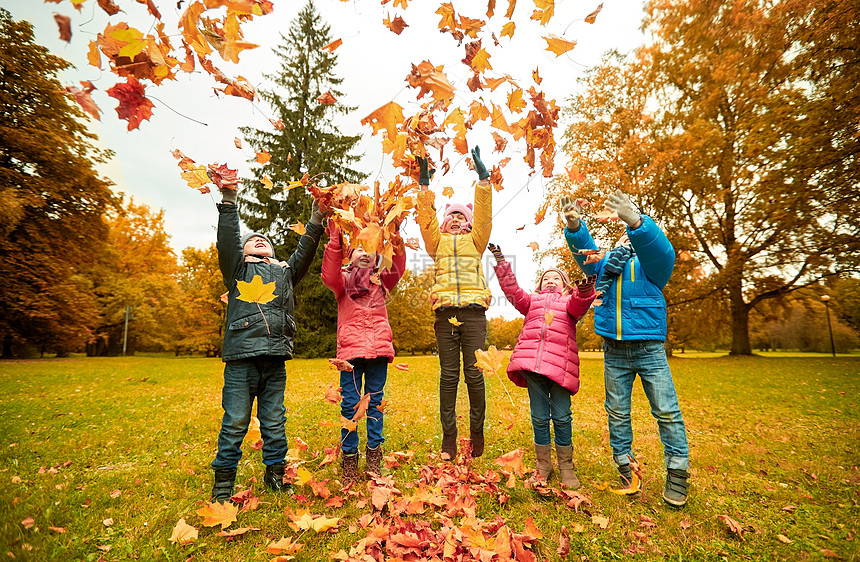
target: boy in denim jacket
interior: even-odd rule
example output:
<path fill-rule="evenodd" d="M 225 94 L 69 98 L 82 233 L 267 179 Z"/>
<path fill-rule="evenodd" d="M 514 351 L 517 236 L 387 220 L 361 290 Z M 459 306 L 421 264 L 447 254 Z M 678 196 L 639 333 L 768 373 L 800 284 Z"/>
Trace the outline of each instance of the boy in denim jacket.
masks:
<path fill-rule="evenodd" d="M 218 205 L 219 217 L 217 236 L 219 264 L 228 293 L 226 325 L 222 355 L 225 364 L 222 403 L 224 414 L 218 441 L 218 452 L 211 465 L 215 474 L 211 495 L 212 501 L 225 502 L 232 498 L 238 463 L 242 455 L 241 445 L 249 427 L 253 401 L 257 399 L 257 412 L 263 444 L 262 453 L 265 470 L 264 483 L 272 491 L 291 493 L 291 487 L 282 484 L 288 447 L 285 431 L 284 397 L 286 378 L 285 361 L 291 359 L 296 325 L 294 319 L 294 288 L 306 274 L 313 259 L 323 231 L 322 222 L 323 215 L 314 202 L 306 233 L 301 238 L 295 251 L 286 262 L 275 260 L 272 242 L 263 234 L 253 233 L 240 237 L 239 216 L 236 204 L 237 190 L 221 189 L 222 203 Z M 250 296 L 242 290 L 246 283 L 252 283 L 257 276 L 271 293 L 265 298 Z"/>

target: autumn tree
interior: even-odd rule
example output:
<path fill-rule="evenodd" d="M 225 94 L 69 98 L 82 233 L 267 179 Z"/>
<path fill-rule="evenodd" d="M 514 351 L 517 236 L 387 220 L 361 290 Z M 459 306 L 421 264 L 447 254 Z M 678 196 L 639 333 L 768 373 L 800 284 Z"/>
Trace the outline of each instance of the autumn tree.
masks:
<path fill-rule="evenodd" d="M 180 266 L 179 279 L 183 305 L 183 316 L 180 322 L 180 333 L 179 346 L 187 352 L 202 352 L 208 357 L 220 356 L 223 342 L 223 330 L 226 317 L 226 304 L 220 301 L 220 297 L 224 292 L 223 279 L 220 272 L 216 247 L 214 243 L 207 248 L 201 249 L 190 247 L 183 250 Z"/>
<path fill-rule="evenodd" d="M 89 355 L 116 355 L 122 352 L 126 307 L 131 307 L 133 317 L 128 324 L 127 353 L 133 354 L 135 350 L 165 350 L 174 348 L 179 336 L 179 323 L 183 304 L 179 287 L 177 261 L 164 226 L 164 214 L 162 210 L 154 212 L 143 204 L 136 204 L 132 198 L 119 209 L 108 214 L 109 232 L 107 238 L 108 244 L 99 263 L 93 269 L 94 291 L 101 309 L 102 321 L 97 330 L 97 338 L 88 348 Z"/>
<path fill-rule="evenodd" d="M 10 357 L 16 344 L 30 344 L 42 350 L 63 354 L 80 349 L 90 338 L 98 317 L 98 310 L 89 293 L 90 287 L 86 274 L 101 254 L 107 231 L 103 215 L 112 202 L 111 183 L 96 172 L 95 166 L 106 161 L 110 153 L 95 147 L 96 136 L 86 128 L 84 115 L 57 80 L 57 73 L 69 67 L 69 63 L 35 43 L 31 23 L 14 21 L 6 10 L 0 9 L 0 337 L 3 343 L 3 357 Z"/>
<path fill-rule="evenodd" d="M 418 353 L 426 353 L 435 349 L 436 345 L 435 333 L 433 328 L 435 316 L 430 305 L 430 290 L 434 282 L 432 266 L 419 273 L 407 270 L 392 292 L 391 297 L 387 305 L 389 320 L 393 334 L 393 342 L 395 349 L 398 353 L 408 352 L 413 354 Z"/>
<path fill-rule="evenodd" d="M 487 329 L 487 343 L 491 345 L 495 345 L 498 349 L 513 348 L 522 329 L 524 318 L 521 317 L 509 320 L 502 317 L 489 318 Z"/>
<path fill-rule="evenodd" d="M 858 98 L 858 82 L 839 78 L 839 67 L 856 75 L 860 57 L 851 31 L 853 9 L 833 4 L 833 13 L 815 3 L 789 1 L 773 4 L 758 0 L 727 3 L 701 1 L 654 0 L 647 4 L 644 27 L 653 39 L 630 56 L 610 55 L 584 79 L 585 92 L 575 98 L 568 112 L 574 123 L 567 132 L 565 147 L 576 173 L 556 183 L 556 193 L 567 192 L 602 203 L 606 192 L 620 187 L 663 226 L 678 252 L 685 252 L 708 273 L 705 281 L 696 285 L 694 298 L 717 296 L 723 299 L 731 317 L 731 354 L 750 354 L 749 313 L 762 302 L 856 269 L 860 252 L 860 201 L 857 171 L 860 154 L 860 124 L 847 105 Z M 620 228 L 615 223 L 597 232 L 605 247 L 611 245 Z M 811 20 L 819 20 L 829 31 L 810 32 L 807 28 Z"/>
<path fill-rule="evenodd" d="M 350 153 L 361 137 L 341 134 L 333 123 L 334 116 L 346 114 L 355 109 L 339 103 L 327 104 L 316 99 L 329 91 L 335 99 L 343 95 L 337 88 L 343 80 L 334 74 L 337 61 L 336 54 L 321 49 L 331 42 L 330 27 L 322 21 L 313 2 L 309 1 L 291 24 L 288 34 L 276 51 L 282 62 L 278 73 L 266 76 L 276 87 L 272 90 L 261 89 L 260 94 L 274 109 L 276 118 L 284 124 L 280 130 L 241 128 L 248 143 L 259 152 L 265 151 L 271 155 L 271 160 L 254 169 L 255 178 L 242 181 L 240 215 L 250 229 L 268 234 L 275 244 L 278 255 L 289 255 L 295 250 L 300 236 L 288 229 L 289 225 L 307 221 L 311 208 L 311 196 L 301 188 L 286 190 L 287 183 L 302 177 L 306 171 L 322 186 L 343 181 L 360 182 L 365 176 L 349 167 L 359 159 Z M 295 342 L 295 353 L 304 356 L 333 356 L 336 348 L 336 300 L 321 282 L 320 275 L 323 248 L 321 244 L 307 276 L 296 289 L 296 321 L 299 327 Z M 269 191 L 260 180 L 267 175 L 276 186 Z"/>

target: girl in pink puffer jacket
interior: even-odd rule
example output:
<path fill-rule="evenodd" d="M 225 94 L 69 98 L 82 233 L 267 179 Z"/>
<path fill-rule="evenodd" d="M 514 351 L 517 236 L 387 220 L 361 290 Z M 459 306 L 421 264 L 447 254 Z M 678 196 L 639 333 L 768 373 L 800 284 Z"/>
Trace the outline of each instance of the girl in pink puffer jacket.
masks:
<path fill-rule="evenodd" d="M 518 386 L 528 388 L 537 462 L 531 482 L 547 481 L 553 472 L 551 453 L 550 419 L 554 430 L 560 480 L 564 486 L 574 489 L 581 487 L 572 458 L 571 397 L 579 388 L 579 360 L 576 339 L 576 324 L 586 313 L 596 295 L 594 284 L 596 275 L 571 285 L 566 274 L 558 268 L 549 269 L 542 274 L 536 293 L 530 293 L 519 287 L 512 269 L 497 246 L 490 244 L 489 248 L 497 262 L 495 269 L 499 283 L 507 298 L 526 319 L 507 368 L 508 377 Z"/>
<path fill-rule="evenodd" d="M 364 394 L 371 395 L 367 411 L 367 443 L 366 448 L 367 472 L 379 477 L 381 469 L 383 434 L 383 412 L 377 408 L 383 399 L 383 390 L 387 377 L 387 369 L 395 354 L 386 306 L 387 297 L 405 272 L 406 257 L 403 245 L 396 249 L 390 270 L 381 270 L 377 267 L 378 257 L 376 253 L 367 253 L 360 246 L 350 251 L 348 265 L 343 268 L 343 243 L 340 230 L 329 220 L 330 240 L 325 248 L 321 271 L 322 282 L 333 291 L 338 303 L 337 359 L 350 363 L 353 370 L 341 370 L 340 383 L 342 391 L 341 414 L 349 420 L 354 416 L 356 407 Z M 358 457 L 359 443 L 357 428 L 352 431 L 341 428 L 342 448 L 341 464 L 345 481 L 354 481 L 358 475 Z"/>

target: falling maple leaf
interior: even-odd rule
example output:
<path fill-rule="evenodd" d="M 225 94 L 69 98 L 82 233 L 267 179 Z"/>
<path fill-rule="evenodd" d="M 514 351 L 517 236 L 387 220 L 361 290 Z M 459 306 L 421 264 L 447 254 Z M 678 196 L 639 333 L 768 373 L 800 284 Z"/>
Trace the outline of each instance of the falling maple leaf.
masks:
<path fill-rule="evenodd" d="M 527 247 L 531 248 L 532 250 L 536 252 L 539 248 L 539 246 L 537 242 L 529 242 L 531 243 L 527 244 Z"/>
<path fill-rule="evenodd" d="M 341 394 L 342 388 L 340 387 L 335 387 L 334 383 L 330 383 L 326 390 L 324 394 L 324 400 L 330 403 L 335 404 L 339 404 L 343 398 Z"/>
<path fill-rule="evenodd" d="M 532 77 L 535 83 L 539 85 L 541 84 L 542 80 L 542 79 L 539 74 L 539 68 L 537 68 L 532 72 Z"/>
<path fill-rule="evenodd" d="M 340 424 L 342 428 L 350 432 L 356 431 L 358 423 L 345 417 L 341 415 L 340 418 Z"/>
<path fill-rule="evenodd" d="M 256 162 L 262 164 L 269 162 L 272 156 L 265 150 L 256 153 Z"/>
<path fill-rule="evenodd" d="M 306 228 L 304 224 L 300 222 L 297 223 L 288 225 L 288 229 L 293 231 L 300 235 L 304 235 L 306 232 Z"/>
<path fill-rule="evenodd" d="M 382 106 L 371 113 L 361 120 L 361 125 L 371 125 L 374 135 L 381 129 L 387 130 L 388 138 L 395 138 L 397 135 L 397 126 L 403 119 L 402 107 L 397 103 L 392 101 Z"/>
<path fill-rule="evenodd" d="M 593 24 L 595 23 L 597 15 L 601 12 L 603 6 L 602 2 L 596 9 L 586 16 L 584 20 L 586 23 Z"/>
<path fill-rule="evenodd" d="M 337 358 L 327 360 L 340 371 L 351 372 L 353 371 L 353 366 L 350 362 L 338 358 Z"/>
<path fill-rule="evenodd" d="M 486 352 L 480 349 L 475 351 L 476 363 L 476 367 L 480 369 L 486 377 L 493 373 L 497 373 L 501 368 L 505 358 L 504 354 L 493 345 L 491 345 Z"/>
<path fill-rule="evenodd" d="M 81 108 L 85 112 L 97 120 L 100 120 L 100 113 L 101 111 L 92 99 L 91 92 L 97 88 L 89 81 L 81 81 L 82 89 L 75 86 L 66 86 L 65 90 L 74 96 L 75 100 Z"/>
<path fill-rule="evenodd" d="M 442 195 L 449 198 L 453 196 L 454 195 L 454 191 L 452 187 L 448 186 L 445 186 L 442 191 Z"/>
<path fill-rule="evenodd" d="M 580 171 L 579 167 L 575 165 L 572 165 L 565 170 L 567 174 L 569 179 L 573 182 L 580 184 L 584 182 L 585 178 L 584 174 Z M 579 204 L 579 199 L 576 203 Z"/>
<path fill-rule="evenodd" d="M 408 239 L 404 241 L 404 247 L 412 249 L 417 251 L 420 247 L 418 238 L 408 238 Z"/>
<path fill-rule="evenodd" d="M 278 119 L 278 120 L 271 118 L 269 120 L 272 125 L 278 130 L 282 130 L 286 127 L 285 126 L 282 120 Z"/>
<path fill-rule="evenodd" d="M 226 164 L 217 165 L 215 164 L 209 164 L 208 169 L 209 175 L 212 181 L 219 189 L 223 189 L 227 188 L 232 189 L 237 189 L 238 182 L 240 181 L 237 174 L 237 170 L 229 169 Z"/>
<path fill-rule="evenodd" d="M 390 14 L 383 19 L 383 23 L 389 30 L 398 35 L 400 35 L 402 32 L 409 25 L 398 15 L 392 21 L 390 18 Z"/>
<path fill-rule="evenodd" d="M 272 189 L 274 185 L 270 178 L 269 179 L 268 175 L 264 175 L 261 179 L 260 181 L 265 189 L 270 190 Z"/>
<path fill-rule="evenodd" d="M 247 432 L 245 438 L 246 441 L 255 442 L 261 438 L 260 420 L 256 416 L 252 416 L 250 420 Z"/>
<path fill-rule="evenodd" d="M 197 515 L 203 518 L 201 524 L 207 527 L 212 527 L 216 525 L 220 525 L 222 529 L 227 527 L 236 520 L 239 507 L 229 502 L 222 503 L 218 502 L 207 502 L 203 507 L 195 511 Z"/>
<path fill-rule="evenodd" d="M 54 14 L 54 18 L 58 26 L 59 32 L 59 37 L 62 41 L 70 42 L 72 37 L 71 24 L 71 18 L 67 16 L 59 14 Z"/>
<path fill-rule="evenodd" d="M 198 538 L 198 529 L 192 526 L 187 524 L 184 518 L 181 518 L 173 529 L 172 533 L 169 539 L 170 542 L 177 543 L 181 545 L 185 545 L 197 540 Z"/>
<path fill-rule="evenodd" d="M 333 105 L 338 101 L 330 91 L 326 91 L 325 93 L 317 97 L 316 100 L 319 103 L 323 105 Z"/>
<path fill-rule="evenodd" d="M 111 0 L 98 0 L 98 5 L 109 15 L 114 15 L 120 11 L 120 8 Z"/>
<path fill-rule="evenodd" d="M 342 39 L 337 39 L 326 45 L 319 50 L 331 53 L 340 46 L 341 46 L 343 42 Z"/>
<path fill-rule="evenodd" d="M 246 282 L 241 280 L 237 280 L 237 285 L 239 292 L 238 300 L 251 303 L 265 304 L 273 300 L 278 296 L 274 294 L 275 285 L 274 281 L 263 284 L 261 275 L 254 275 L 251 282 Z"/>
<path fill-rule="evenodd" d="M 615 221 L 619 220 L 618 214 L 614 212 L 607 209 L 602 209 L 594 214 L 594 217 L 599 221 Z"/>
<path fill-rule="evenodd" d="M 548 47 L 545 49 L 554 53 L 559 56 L 573 49 L 576 45 L 576 41 L 569 41 L 561 37 L 552 35 L 542 37 L 547 41 Z"/>
<path fill-rule="evenodd" d="M 363 418 L 365 415 L 369 406 L 371 396 L 369 393 L 365 393 L 359 401 L 353 408 L 355 411 L 354 415 L 351 420 L 356 422 Z"/>
<path fill-rule="evenodd" d="M 120 103 L 116 109 L 119 118 L 124 119 L 128 121 L 128 131 L 133 130 L 138 128 L 142 120 L 148 120 L 152 115 L 153 104 L 149 99 L 144 96 L 145 88 L 137 79 L 132 76 L 128 76 L 126 83 L 118 83 L 106 91 L 108 95 L 117 99 Z"/>
<path fill-rule="evenodd" d="M 510 469 L 519 476 L 523 476 L 524 472 L 523 462 L 524 450 L 519 448 L 498 457 L 494 462 L 501 467 Z"/>
<path fill-rule="evenodd" d="M 181 173 L 181 177 L 185 180 L 188 186 L 197 189 L 202 193 L 209 193 L 211 189 L 206 185 L 211 182 L 210 178 L 205 167 L 201 165 L 193 165 L 185 163 L 186 170 Z"/>
<path fill-rule="evenodd" d="M 500 36 L 507 36 L 512 39 L 515 32 L 516 26 L 515 22 L 510 21 L 504 25 L 500 33 Z"/>
<path fill-rule="evenodd" d="M 448 322 L 452 324 L 454 326 L 459 326 L 463 324 L 463 323 L 458 320 L 456 316 L 452 316 L 452 317 L 448 319 Z"/>
<path fill-rule="evenodd" d="M 242 148 L 242 141 L 238 137 L 234 137 L 234 145 L 236 148 L 241 150 Z"/>
<path fill-rule="evenodd" d="M 535 225 L 540 224 L 544 220 L 550 201 L 547 199 L 536 214 L 535 219 Z"/>

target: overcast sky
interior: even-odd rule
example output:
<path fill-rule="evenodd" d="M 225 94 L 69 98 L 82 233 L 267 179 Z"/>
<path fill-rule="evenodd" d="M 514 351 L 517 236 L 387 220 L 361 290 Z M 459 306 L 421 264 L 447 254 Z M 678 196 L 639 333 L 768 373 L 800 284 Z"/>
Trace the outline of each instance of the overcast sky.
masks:
<path fill-rule="evenodd" d="M 98 89 L 92 96 L 103 112 L 101 121 L 90 121 L 102 144 L 116 152 L 113 161 L 101 171 L 116 184 L 115 189 L 165 213 L 166 226 L 178 255 L 187 246 L 206 247 L 215 240 L 216 213 L 212 198 L 186 186 L 170 150 L 177 148 L 200 164 L 225 163 L 247 177 L 252 150 L 237 150 L 232 141 L 242 125 L 266 129 L 271 112 L 263 101 L 252 103 L 241 98 L 214 96 L 212 78 L 204 72 L 178 73 L 177 79 L 146 90 L 156 106 L 151 119 L 132 132 L 115 116 L 116 101 L 104 92 L 121 79 L 109 71 L 102 71 L 86 63 L 87 44 L 109 23 L 125 21 L 146 34 L 154 20 L 143 6 L 132 0 L 115 0 L 124 11 L 110 18 L 91 0 L 87 0 L 80 13 L 66 0 L 59 5 L 32 0 L 3 1 L 14 18 L 33 22 L 37 42 L 76 65 L 60 77 L 65 86 L 89 79 Z M 363 117 L 391 100 L 404 107 L 404 115 L 417 113 L 420 103 L 404 80 L 413 65 L 425 60 L 443 66 L 458 94 L 454 104 L 467 106 L 474 96 L 465 85 L 472 72 L 463 64 L 464 50 L 450 35 L 438 32 L 439 15 L 434 14 L 442 0 L 411 0 L 406 10 L 375 0 L 316 0 L 317 11 L 331 27 L 332 39 L 341 38 L 336 74 L 343 78 L 341 102 L 359 109 L 335 122 L 344 134 L 364 136 L 356 152 L 363 156 L 355 168 L 369 174 L 368 185 L 378 178 L 384 188 L 394 177 L 394 170 L 381 150 L 381 139 L 359 123 Z M 484 39 L 493 69 L 487 76 L 509 75 L 525 89 L 532 85 L 532 72 L 537 68 L 543 81 L 538 88 L 563 108 L 577 88 L 577 80 L 611 48 L 626 53 L 641 44 L 642 1 L 636 0 L 607 0 L 593 26 L 582 19 L 599 5 L 599 0 L 556 0 L 554 19 L 545 27 L 530 19 L 535 4 L 527 0 L 518 0 L 514 16 L 516 31 L 513 39 L 501 38 L 499 47 Z M 547 184 L 538 171 L 530 177 L 523 161 L 524 142 L 509 142 L 504 154 L 494 153 L 490 129 L 477 126 L 466 135 L 470 146 L 480 145 L 488 168 L 507 156 L 513 160 L 503 171 L 505 190 L 494 194 L 493 240 L 514 261 L 521 286 L 532 288 L 540 266 L 526 245 L 535 240 L 544 249 L 556 224 L 554 214 L 537 227 L 533 219 L 544 199 Z M 280 42 L 305 0 L 274 0 L 274 12 L 243 25 L 245 40 L 261 46 L 241 53 L 237 66 L 214 57 L 217 66 L 232 76 L 242 75 L 258 88 L 273 88 L 263 75 L 276 72 L 280 64 L 272 49 Z M 437 173 L 431 186 L 437 193 L 437 207 L 444 208 L 443 186 L 456 189 L 451 201 L 471 202 L 475 177 L 461 157 L 447 149 L 453 170 L 444 177 Z M 487 21 L 485 0 L 452 1 L 457 13 Z M 577 41 L 575 49 L 559 57 L 547 50 L 542 36 L 551 34 Z M 516 317 L 517 312 L 505 302 L 496 280 L 490 280 L 495 299 L 488 316 Z M 156 0 L 169 34 L 181 13 L 174 0 Z M 69 45 L 60 40 L 53 13 L 71 16 L 73 36 Z M 495 16 L 487 22 L 498 38 L 509 2 L 497 0 Z M 381 21 L 399 14 L 409 26 L 399 36 L 389 31 Z M 495 93 L 484 92 L 484 100 L 503 105 L 507 88 L 501 86 Z M 566 162 L 559 146 L 554 173 L 563 173 Z M 406 236 L 420 236 L 412 219 L 404 225 Z M 425 262 L 421 255 L 410 251 L 410 264 L 417 268 Z M 564 123 L 556 130 L 556 142 L 561 146 Z"/>

